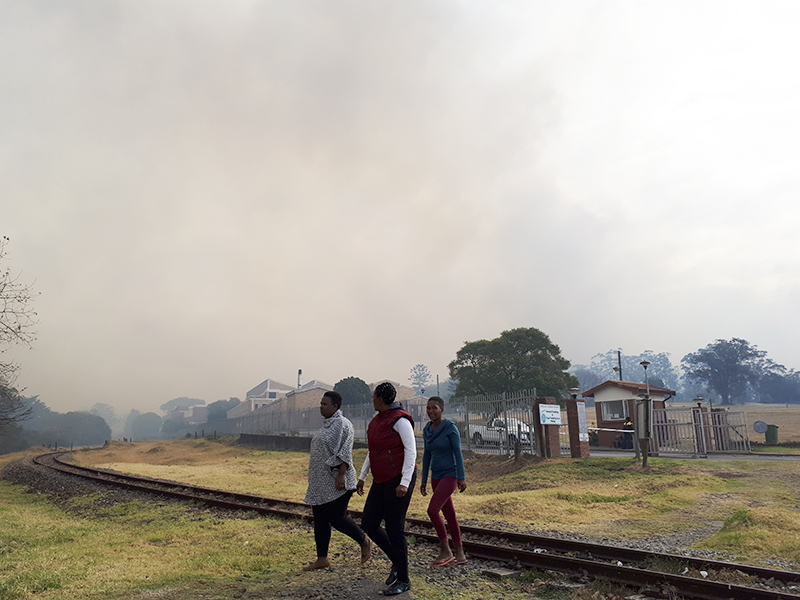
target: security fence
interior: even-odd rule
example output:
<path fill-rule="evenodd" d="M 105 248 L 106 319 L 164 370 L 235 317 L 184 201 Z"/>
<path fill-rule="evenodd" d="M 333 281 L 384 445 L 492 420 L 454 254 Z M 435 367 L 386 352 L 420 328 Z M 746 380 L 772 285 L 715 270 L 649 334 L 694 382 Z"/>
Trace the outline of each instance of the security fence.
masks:
<path fill-rule="evenodd" d="M 521 453 L 536 454 L 536 442 L 534 432 L 536 390 L 525 390 L 521 392 L 492 395 L 451 398 L 446 415 L 458 425 L 462 438 L 462 448 L 481 453 L 514 454 L 518 442 Z"/>
<path fill-rule="evenodd" d="M 518 445 L 521 453 L 536 455 L 541 453 L 541 448 L 537 450 L 534 424 L 538 416 L 535 404 L 536 390 L 525 390 L 518 392 L 493 395 L 452 398 L 445 408 L 444 416 L 454 421 L 461 435 L 462 448 L 474 452 L 513 455 Z M 295 410 L 255 411 L 247 415 L 230 420 L 230 434 L 252 434 L 312 436 L 321 426 L 323 420 L 317 407 Z M 341 411 L 353 423 L 356 440 L 365 441 L 368 424 L 375 414 L 372 403 L 356 405 L 343 405 Z M 424 402 L 412 403 L 403 406 L 414 418 L 418 445 L 422 447 L 422 431 L 428 420 Z M 563 415 L 560 430 L 560 442 L 562 453 L 569 455 L 569 442 L 565 417 Z"/>

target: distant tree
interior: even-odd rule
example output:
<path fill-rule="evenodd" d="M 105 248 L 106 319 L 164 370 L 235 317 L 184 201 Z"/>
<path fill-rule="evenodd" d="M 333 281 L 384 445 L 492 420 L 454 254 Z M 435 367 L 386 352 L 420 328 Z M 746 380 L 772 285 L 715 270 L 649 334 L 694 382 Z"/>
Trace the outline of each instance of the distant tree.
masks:
<path fill-rule="evenodd" d="M 85 412 L 74 411 L 63 414 L 55 413 L 51 426 L 43 432 L 54 441 L 64 445 L 71 444 L 77 446 L 100 445 L 111 438 L 111 429 L 102 417 Z"/>
<path fill-rule="evenodd" d="M 5 454 L 24 450 L 32 445 L 19 423 L 14 422 L 9 424 L 4 428 L 0 437 L 0 454 Z"/>
<path fill-rule="evenodd" d="M 636 355 L 626 355 L 621 348 L 616 350 L 610 350 L 604 353 L 594 355 L 589 365 L 581 367 L 596 374 L 603 379 L 600 383 L 609 380 L 616 380 L 620 377 L 618 371 L 614 371 L 621 361 L 623 379 L 627 381 L 644 383 L 645 379 L 644 370 L 640 363 L 645 360 L 650 363 L 647 370 L 648 379 L 652 385 L 658 385 L 653 382 L 656 377 L 663 385 L 657 386 L 678 391 L 680 384 L 680 374 L 673 365 L 669 357 L 669 353 L 663 352 L 655 352 L 648 350 Z M 580 366 L 572 370 L 574 374 Z"/>
<path fill-rule="evenodd" d="M 96 403 L 90 408 L 89 413 L 100 417 L 108 424 L 108 426 L 113 428 L 114 424 L 118 421 L 115 410 L 112 406 L 102 403 Z"/>
<path fill-rule="evenodd" d="M 206 405 L 205 401 L 197 398 L 180 397 L 171 400 L 161 405 L 160 408 L 164 413 L 168 413 L 179 407 L 191 407 L 201 405 Z"/>
<path fill-rule="evenodd" d="M 428 386 L 430 382 L 431 376 L 427 366 L 422 364 L 418 364 L 411 368 L 409 380 L 413 389 L 419 394 L 422 394 Z"/>
<path fill-rule="evenodd" d="M 681 362 L 687 380 L 700 383 L 719 394 L 722 405 L 731 405 L 733 400 L 743 396 L 750 387 L 755 387 L 764 371 L 766 353 L 743 339 L 732 338 L 728 340 L 717 340 L 694 353 L 687 354 Z"/>
<path fill-rule="evenodd" d="M 24 399 L 31 412 L 31 418 L 24 422 L 21 434 L 25 442 L 25 447 L 36 445 L 47 445 L 54 443 L 61 445 L 73 445 L 77 446 L 100 445 L 111 438 L 111 429 L 103 418 L 83 411 L 60 413 L 51 410 L 36 397 Z"/>
<path fill-rule="evenodd" d="M 151 439 L 159 439 L 162 425 L 162 418 L 154 412 L 149 412 L 137 416 L 132 424 L 131 431 L 131 435 L 134 440 Z"/>
<path fill-rule="evenodd" d="M 582 392 L 593 388 L 602 383 L 608 379 L 603 377 L 595 371 L 581 365 L 571 369 L 570 372 L 578 381 L 578 386 Z"/>
<path fill-rule="evenodd" d="M 161 432 L 167 436 L 165 437 L 175 437 L 175 434 L 182 432 L 188 427 L 184 422 L 168 418 L 163 420 L 161 428 Z"/>
<path fill-rule="evenodd" d="M 455 396 L 486 395 L 536 388 L 538 395 L 560 397 L 569 389 L 578 385 L 577 379 L 565 371 L 570 367 L 569 361 L 561 356 L 560 348 L 552 342 L 546 334 L 535 328 L 518 328 L 502 332 L 500 336 L 492 340 L 481 340 L 466 343 L 457 353 L 456 359 L 448 365 L 451 378 L 459 380 L 455 392 Z"/>
<path fill-rule="evenodd" d="M 240 399 L 234 397 L 227 400 L 218 400 L 208 405 L 208 421 L 226 420 L 228 411 L 241 403 Z"/>
<path fill-rule="evenodd" d="M 334 385 L 334 391 L 338 392 L 342 397 L 342 401 L 343 405 L 352 405 L 367 404 L 372 402 L 372 393 L 367 383 L 357 377 L 351 376 L 341 380 Z"/>
<path fill-rule="evenodd" d="M 140 412 L 134 409 L 132 409 L 126 419 L 125 422 L 123 434 L 125 438 L 129 439 L 133 438 L 133 425 L 140 415 Z"/>
<path fill-rule="evenodd" d="M 458 382 L 455 380 L 449 378 L 439 382 L 438 384 L 431 382 L 430 386 L 426 390 L 426 395 L 429 396 L 437 395 L 442 398 L 446 402 L 448 402 L 457 386 Z"/>
<path fill-rule="evenodd" d="M 762 375 L 758 382 L 758 391 L 759 401 L 763 403 L 787 403 L 796 404 L 800 403 L 800 372 L 789 370 L 780 365 L 771 366 Z"/>
<path fill-rule="evenodd" d="M 25 420 L 19 423 L 25 436 L 28 432 L 41 430 L 47 427 L 51 418 L 55 413 L 48 408 L 45 403 L 40 400 L 38 396 L 22 398 L 27 415 Z"/>
<path fill-rule="evenodd" d="M 31 411 L 20 394 L 17 389 L 12 386 L 0 382 L 0 434 L 4 434 L 7 431 L 15 428 L 16 424 L 20 423 L 30 417 Z"/>

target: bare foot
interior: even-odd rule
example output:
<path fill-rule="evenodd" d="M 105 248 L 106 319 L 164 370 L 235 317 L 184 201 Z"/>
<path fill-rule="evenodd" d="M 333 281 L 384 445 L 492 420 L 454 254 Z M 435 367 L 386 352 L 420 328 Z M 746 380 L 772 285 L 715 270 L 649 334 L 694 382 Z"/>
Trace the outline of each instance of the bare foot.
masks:
<path fill-rule="evenodd" d="M 365 541 L 361 546 L 361 564 L 363 565 L 367 563 L 371 558 L 372 547 L 372 543 L 369 537 L 365 537 Z"/>
<path fill-rule="evenodd" d="M 464 562 L 467 560 L 467 559 L 464 552 L 463 547 L 458 547 L 454 548 L 454 555 L 456 559 L 459 563 Z"/>
<path fill-rule="evenodd" d="M 327 557 L 320 557 L 314 562 L 302 567 L 302 571 L 310 571 L 318 569 L 326 568 L 330 566 L 330 563 Z"/>

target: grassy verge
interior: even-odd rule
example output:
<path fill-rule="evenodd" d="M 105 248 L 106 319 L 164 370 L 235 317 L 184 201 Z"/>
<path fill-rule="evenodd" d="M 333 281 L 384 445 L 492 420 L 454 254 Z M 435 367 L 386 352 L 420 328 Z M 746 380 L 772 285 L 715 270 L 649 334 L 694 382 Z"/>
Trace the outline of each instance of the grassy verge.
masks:
<path fill-rule="evenodd" d="M 92 498 L 75 499 L 67 511 L 54 507 L 43 495 L 22 493 L 18 487 L 0 481 L 0 599 L 36 598 L 109 598 L 135 590 L 159 589 L 175 585 L 229 581 L 243 573 L 267 573 L 278 575 L 288 572 L 295 556 L 309 553 L 309 540 L 304 526 L 301 535 L 292 534 L 299 525 L 266 519 L 220 520 L 209 513 L 174 504 L 161 505 L 130 503 L 103 508 Z"/>
<path fill-rule="evenodd" d="M 74 499 L 66 509 L 55 508 L 46 498 L 0 481 L 0 600 L 134 599 L 157 596 L 163 600 L 230 598 L 247 586 L 247 597 L 273 598 L 288 589 L 324 589 L 328 577 L 383 580 L 385 566 L 379 559 L 367 570 L 300 573 L 297 567 L 314 556 L 313 539 L 306 525 L 265 519 L 221 520 L 199 507 L 129 503 L 107 508 L 98 498 Z M 623 541 L 629 538 L 668 536 L 695 528 L 706 529 L 697 539 L 697 547 L 724 552 L 746 562 L 764 562 L 776 559 L 800 562 L 800 481 L 795 462 L 729 462 L 653 460 L 646 471 L 631 458 L 534 461 L 515 462 L 495 457 L 467 456 L 468 491 L 455 497 L 459 517 L 487 523 L 506 522 L 541 530 L 567 531 Z M 301 501 L 305 492 L 308 454 L 267 452 L 200 440 L 178 440 L 170 442 L 111 443 L 106 449 L 76 452 L 79 461 L 134 473 Z M 573 597 L 544 578 L 495 582 L 477 577 L 468 588 L 451 589 L 439 582 L 427 582 L 424 572 L 412 573 L 415 597 L 446 598 L 457 592 L 465 599 L 489 597 Z M 356 550 L 346 537 L 334 535 L 331 555 L 344 565 L 357 563 Z M 415 492 L 409 513 L 424 517 L 428 499 Z M 354 497 L 351 508 L 363 507 L 363 498 Z M 363 461 L 363 451 L 358 451 L 355 463 Z M 19 456 L 0 458 L 1 464 Z"/>

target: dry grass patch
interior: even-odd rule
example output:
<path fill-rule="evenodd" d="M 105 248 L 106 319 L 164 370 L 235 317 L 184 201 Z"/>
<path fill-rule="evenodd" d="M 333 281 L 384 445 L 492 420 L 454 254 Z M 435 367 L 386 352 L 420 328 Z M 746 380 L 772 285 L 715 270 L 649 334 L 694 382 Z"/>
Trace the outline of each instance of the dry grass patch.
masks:
<path fill-rule="evenodd" d="M 770 405 L 747 404 L 732 406 L 731 410 L 742 410 L 746 412 L 749 436 L 752 441 L 765 442 L 765 435 L 754 433 L 753 424 L 757 421 L 761 421 L 778 426 L 778 438 L 779 442 L 800 441 L 800 406 L 796 405 L 785 407 Z"/>
<path fill-rule="evenodd" d="M 800 564 L 800 515 L 797 511 L 776 507 L 757 506 L 755 507 L 740 507 L 728 517 L 720 531 L 702 543 L 701 547 L 727 552 L 732 555 L 750 560 L 768 560 L 777 557 Z"/>

